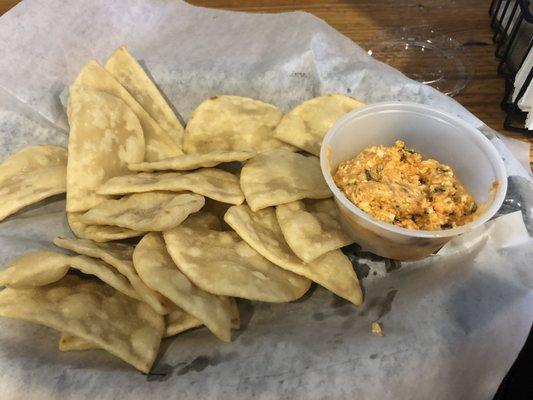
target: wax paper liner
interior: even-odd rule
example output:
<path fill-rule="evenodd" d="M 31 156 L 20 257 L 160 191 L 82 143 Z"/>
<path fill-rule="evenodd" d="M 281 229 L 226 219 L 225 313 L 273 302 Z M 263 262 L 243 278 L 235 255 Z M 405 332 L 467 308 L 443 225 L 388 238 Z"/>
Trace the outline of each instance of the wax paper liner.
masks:
<path fill-rule="evenodd" d="M 239 300 L 243 328 L 235 333 L 231 344 L 221 343 L 205 329 L 197 329 L 163 341 L 160 357 L 149 375 L 143 375 L 101 350 L 62 353 L 57 350 L 58 333 L 37 325 L 4 319 L 0 320 L 0 392 L 3 398 L 28 399 L 81 398 L 206 398 L 317 399 L 321 398 L 438 399 L 490 399 L 524 343 L 533 319 L 533 273 L 530 266 L 533 255 L 533 192 L 526 147 L 502 138 L 449 97 L 406 78 L 396 70 L 372 59 L 364 50 L 314 16 L 300 12 L 270 15 L 227 12 L 194 7 L 178 0 L 46 1 L 26 0 L 0 19 L 0 158 L 27 145 L 39 143 L 67 144 L 67 125 L 60 97 L 87 60 L 94 58 L 102 63 L 119 45 L 126 45 L 147 69 L 184 121 L 202 100 L 213 95 L 236 94 L 272 102 L 286 111 L 302 100 L 327 92 L 347 93 L 369 103 L 393 100 L 412 101 L 429 104 L 459 116 L 486 134 L 504 158 L 510 179 L 507 197 L 495 220 L 449 243 L 436 254 L 417 262 L 395 262 L 372 255 L 353 245 L 344 250 L 352 260 L 365 290 L 365 304 L 358 309 L 319 287 L 314 287 L 303 299 L 280 305 Z M 0 259 L 2 263 L 23 252 L 49 246 L 54 235 L 71 235 L 64 214 L 64 199 L 59 196 L 14 215 L 0 224 Z M 385 336 L 371 334 L 371 322 L 381 322 Z"/>

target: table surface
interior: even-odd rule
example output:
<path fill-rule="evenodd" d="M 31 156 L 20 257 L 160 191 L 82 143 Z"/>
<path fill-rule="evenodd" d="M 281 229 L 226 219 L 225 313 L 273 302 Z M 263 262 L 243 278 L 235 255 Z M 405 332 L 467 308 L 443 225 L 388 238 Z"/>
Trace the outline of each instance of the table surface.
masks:
<path fill-rule="evenodd" d="M 411 29 L 431 29 L 440 34 L 449 36 L 464 45 L 473 65 L 472 78 L 468 86 L 454 98 L 488 125 L 504 134 L 533 144 L 533 134 L 526 136 L 522 134 L 503 130 L 504 112 L 499 108 L 504 91 L 504 79 L 495 72 L 498 62 L 494 55 L 495 48 L 492 42 L 492 34 L 488 12 L 490 1 L 486 0 L 453 1 L 429 0 L 303 0 L 191 0 L 191 4 L 213 8 L 253 12 L 283 12 L 297 10 L 307 11 L 319 17 L 366 49 L 371 49 L 379 44 L 399 37 L 400 29 L 404 27 Z M 0 15 L 4 13 L 17 4 L 20 0 L 0 0 Z M 530 154 L 530 160 L 533 166 L 533 145 Z"/>

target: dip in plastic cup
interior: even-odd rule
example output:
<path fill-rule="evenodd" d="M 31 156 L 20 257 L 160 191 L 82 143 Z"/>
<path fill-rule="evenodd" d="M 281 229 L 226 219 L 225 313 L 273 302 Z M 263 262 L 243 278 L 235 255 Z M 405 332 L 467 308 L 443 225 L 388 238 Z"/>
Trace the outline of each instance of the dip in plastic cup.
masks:
<path fill-rule="evenodd" d="M 504 199 L 507 187 L 507 177 L 503 161 L 489 140 L 480 132 L 457 117 L 431 107 L 419 104 L 394 102 L 371 105 L 351 112 L 338 121 L 330 130 L 323 140 L 320 156 L 322 172 L 339 208 L 343 229 L 364 249 L 384 257 L 401 260 L 422 258 L 436 251 L 452 238 L 475 228 L 489 220 L 499 209 Z M 340 162 L 353 158 L 366 148 L 377 145 L 392 146 L 396 140 L 403 140 L 408 148 L 412 148 L 421 154 L 424 159 L 431 158 L 450 166 L 473 197 L 478 205 L 477 217 L 472 222 L 456 228 L 435 231 L 413 230 L 400 227 L 375 219 L 348 200 L 334 182 L 332 176 Z"/>

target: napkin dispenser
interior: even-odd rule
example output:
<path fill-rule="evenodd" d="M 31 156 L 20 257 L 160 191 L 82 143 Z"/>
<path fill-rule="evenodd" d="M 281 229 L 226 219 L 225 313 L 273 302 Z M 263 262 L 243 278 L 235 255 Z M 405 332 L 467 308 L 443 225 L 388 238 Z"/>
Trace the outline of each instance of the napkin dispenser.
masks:
<path fill-rule="evenodd" d="M 505 93 L 501 105 L 506 114 L 504 122 L 504 129 L 526 133 L 531 131 L 524 127 L 527 123 L 533 130 L 533 86 L 528 90 L 532 83 L 533 77 L 533 16 L 532 7 L 527 0 L 493 0 L 489 10 L 491 18 L 491 26 L 494 31 L 493 41 L 497 44 L 495 55 L 500 61 L 498 68 L 498 73 L 506 78 Z M 526 122 L 526 111 L 531 111 L 531 115 Z M 531 105 L 529 105 L 528 97 L 531 101 Z"/>

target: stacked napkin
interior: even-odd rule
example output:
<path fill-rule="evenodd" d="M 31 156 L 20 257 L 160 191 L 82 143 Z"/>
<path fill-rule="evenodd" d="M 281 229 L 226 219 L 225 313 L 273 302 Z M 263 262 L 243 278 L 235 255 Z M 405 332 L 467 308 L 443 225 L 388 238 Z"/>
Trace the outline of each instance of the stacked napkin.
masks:
<path fill-rule="evenodd" d="M 512 100 L 514 102 L 518 96 L 518 94 L 533 67 L 533 49 L 530 50 L 521 67 L 516 75 L 514 83 L 514 90 Z M 528 86 L 523 96 L 519 99 L 518 104 L 520 109 L 528 113 L 525 124 L 527 129 L 533 130 L 533 81 L 531 81 Z"/>

